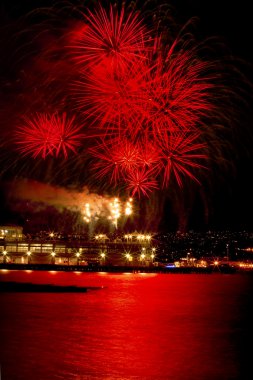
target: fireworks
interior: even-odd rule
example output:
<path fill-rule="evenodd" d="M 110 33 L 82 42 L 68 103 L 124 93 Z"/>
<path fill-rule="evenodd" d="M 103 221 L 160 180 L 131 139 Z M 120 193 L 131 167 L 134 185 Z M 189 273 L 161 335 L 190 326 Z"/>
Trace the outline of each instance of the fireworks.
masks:
<path fill-rule="evenodd" d="M 179 186 L 182 186 L 182 176 L 186 176 L 198 182 L 198 180 L 190 169 L 195 168 L 203 168 L 203 165 L 199 161 L 207 159 L 207 155 L 205 153 L 206 144 L 200 143 L 195 142 L 199 137 L 198 133 L 187 133 L 185 132 L 181 134 L 170 135 L 168 141 L 161 142 L 162 148 L 163 156 L 162 160 L 164 164 L 164 170 L 163 183 L 165 187 L 168 183 L 172 174 L 174 175 Z"/>
<path fill-rule="evenodd" d="M 109 199 L 105 201 L 103 205 L 103 209 L 98 213 L 96 209 L 94 209 L 94 204 L 92 207 L 90 203 L 85 204 L 82 212 L 83 216 L 83 219 L 87 224 L 92 223 L 96 220 L 97 221 L 103 217 L 106 217 L 112 224 L 117 230 L 118 226 L 118 222 L 121 217 L 125 215 L 125 219 L 133 214 L 133 199 L 131 198 L 125 201 L 119 198 L 112 198 L 114 199 Z M 124 209 L 124 213 L 122 212 Z"/>
<path fill-rule="evenodd" d="M 105 189 L 110 196 L 119 195 L 125 197 L 152 198 L 156 192 L 168 196 L 186 191 L 201 185 L 212 164 L 223 163 L 227 146 L 221 142 L 221 135 L 225 138 L 230 135 L 225 127 L 230 125 L 226 113 L 228 106 L 233 110 L 233 89 L 228 90 L 222 76 L 227 68 L 211 57 L 204 45 L 195 43 L 186 27 L 175 33 L 173 19 L 162 19 L 162 7 L 150 17 L 143 3 L 144 11 L 137 11 L 137 3 L 117 2 L 107 8 L 98 3 L 92 7 L 79 5 L 68 12 L 54 6 L 46 15 L 52 15 L 51 25 L 49 19 L 34 27 L 37 31 L 35 39 L 30 42 L 24 32 L 24 41 L 32 48 L 27 55 L 33 58 L 31 63 L 23 64 L 19 97 L 21 106 L 15 105 L 16 115 L 10 122 L 16 127 L 9 132 L 23 161 L 32 156 L 44 168 L 50 158 L 50 175 L 58 175 L 57 180 L 64 175 L 70 184 L 93 186 L 98 193 Z M 130 199 L 124 208 L 115 198 L 111 205 L 111 220 L 116 228 L 120 215 L 131 216 L 132 206 Z M 93 217 L 91 204 L 84 205 L 83 220 L 90 224 Z M 25 62 L 25 57 L 20 61 Z"/>
<path fill-rule="evenodd" d="M 144 167 L 140 170 L 131 171 L 128 176 L 127 181 L 127 187 L 131 192 L 133 197 L 136 193 L 140 198 L 141 195 L 145 195 L 148 196 L 148 193 L 155 189 L 158 189 L 158 185 L 156 180 L 152 177 L 152 172 L 151 170 L 147 170 Z"/>
<path fill-rule="evenodd" d="M 145 48 L 145 42 L 149 39 L 147 31 L 138 13 L 129 12 L 127 15 L 123 6 L 119 12 L 110 5 L 109 13 L 100 4 L 94 12 L 88 10 L 88 14 L 85 18 L 85 26 L 80 30 L 76 45 L 74 46 L 75 52 L 74 58 L 81 66 L 92 70 L 94 66 L 100 65 L 108 67 L 109 66 L 116 70 L 120 70 L 127 66 L 132 64 L 134 60 L 143 57 L 143 52 Z"/>
<path fill-rule="evenodd" d="M 171 181 L 182 187 L 183 177 L 200 182 L 197 176 L 204 168 L 208 158 L 205 139 L 205 120 L 210 111 L 216 108 L 211 96 L 214 86 L 214 76 L 211 62 L 198 58 L 196 48 L 187 44 L 181 45 L 177 38 L 167 46 L 156 32 L 145 25 L 145 21 L 139 13 L 124 7 L 111 7 L 107 11 L 99 4 L 94 11 L 87 9 L 86 16 L 82 12 L 83 22 L 74 28 L 70 41 L 69 54 L 73 60 L 76 80 L 70 83 L 71 93 L 77 115 L 84 120 L 88 155 L 92 157 L 91 164 L 93 176 L 100 181 L 107 181 L 109 184 L 129 192 L 131 196 L 147 196 L 155 190 L 168 187 Z M 16 133 L 18 148 L 22 154 L 35 157 L 58 156 L 62 154 L 66 159 L 70 152 L 78 154 L 77 149 L 85 149 L 82 139 L 84 135 L 72 116 L 68 120 L 65 113 L 62 117 L 57 114 L 49 115 L 45 113 L 29 117 L 24 116 L 24 125 L 19 127 Z M 94 136 L 101 138 L 94 140 Z"/>
<path fill-rule="evenodd" d="M 121 215 L 121 209 L 120 205 L 119 200 L 118 198 L 115 198 L 111 204 L 110 202 L 110 206 L 111 214 L 109 218 L 115 226 L 116 229 L 118 226 L 118 220 Z"/>
<path fill-rule="evenodd" d="M 125 209 L 125 215 L 128 216 L 132 214 L 132 203 L 133 199 L 132 198 L 128 198 L 130 199 L 126 202 Z"/>
<path fill-rule="evenodd" d="M 91 219 L 91 215 L 90 204 L 88 203 L 85 204 L 84 216 L 84 220 L 88 223 L 89 223 Z"/>
<path fill-rule="evenodd" d="M 124 188 L 133 196 L 148 195 L 156 189 L 168 187 L 173 178 L 174 183 L 182 187 L 184 177 L 200 182 L 197 177 L 201 169 L 205 169 L 208 158 L 204 133 L 205 125 L 204 120 L 216 106 L 211 97 L 214 86 L 214 76 L 211 63 L 198 57 L 195 48 L 184 50 L 177 39 L 169 47 L 163 46 L 158 35 L 152 35 L 151 29 L 147 35 L 142 26 L 144 21 L 138 22 L 131 11 L 126 22 L 122 21 L 126 15 L 124 9 L 118 13 L 110 9 L 108 14 L 100 5 L 93 14 L 89 11 L 88 24 L 80 35 L 78 50 L 73 46 L 81 75 L 80 80 L 75 83 L 73 91 L 77 102 L 77 108 L 101 136 L 102 141 L 88 150 L 93 159 L 92 167 L 97 179 L 107 178 L 110 184 Z"/>
<path fill-rule="evenodd" d="M 77 147 L 81 145 L 80 140 L 85 136 L 80 131 L 81 127 L 75 125 L 74 122 L 75 118 L 73 117 L 68 120 L 65 113 L 61 116 L 57 115 L 37 114 L 29 118 L 24 116 L 24 124 L 18 128 L 16 133 L 20 152 L 25 155 L 31 155 L 35 158 L 39 156 L 43 158 L 49 155 L 58 156 L 62 153 L 66 159 L 70 151 L 77 153 Z"/>

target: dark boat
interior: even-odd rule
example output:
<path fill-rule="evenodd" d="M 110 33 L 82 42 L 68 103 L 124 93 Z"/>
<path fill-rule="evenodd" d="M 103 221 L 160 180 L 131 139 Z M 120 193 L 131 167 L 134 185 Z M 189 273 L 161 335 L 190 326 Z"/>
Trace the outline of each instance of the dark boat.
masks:
<path fill-rule="evenodd" d="M 61 292 L 61 293 L 65 292 L 72 293 L 84 293 L 88 291 L 88 290 L 92 290 L 101 289 L 101 287 L 82 287 L 71 285 L 65 285 L 43 284 L 27 283 L 17 282 L 1 282 L 0 285 L 0 292 L 53 292 L 57 293 Z"/>

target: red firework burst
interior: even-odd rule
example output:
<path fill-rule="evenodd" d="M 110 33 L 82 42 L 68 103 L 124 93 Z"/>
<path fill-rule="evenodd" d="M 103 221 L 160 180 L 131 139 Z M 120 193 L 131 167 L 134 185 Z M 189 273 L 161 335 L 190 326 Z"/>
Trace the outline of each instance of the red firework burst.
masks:
<path fill-rule="evenodd" d="M 142 169 L 133 170 L 129 172 L 127 178 L 126 177 L 127 188 L 131 193 L 132 197 L 133 196 L 137 194 L 139 198 L 142 195 L 149 196 L 149 192 L 150 194 L 154 189 L 158 189 L 158 184 L 156 180 L 154 179 L 153 174 L 154 174 L 152 170 L 148 170 L 145 168 L 140 168 Z"/>
<path fill-rule="evenodd" d="M 139 152 L 138 147 L 129 141 L 124 139 L 112 139 L 108 141 L 103 140 L 102 143 L 93 148 L 89 149 L 92 156 L 99 160 L 93 164 L 93 169 L 97 178 L 105 177 L 110 178 L 110 183 L 116 184 L 125 179 L 128 172 L 137 168 L 139 160 Z"/>
<path fill-rule="evenodd" d="M 110 183 L 117 184 L 119 180 L 120 176 L 120 168 L 117 151 L 115 148 L 114 142 L 110 143 L 103 141 L 95 147 L 89 149 L 90 154 L 98 160 L 92 165 L 92 168 L 95 173 L 95 177 L 99 179 L 102 178 L 110 178 Z"/>
<path fill-rule="evenodd" d="M 77 107 L 89 120 L 92 125 L 99 125 L 101 130 L 105 130 L 109 132 L 126 133 L 133 137 L 143 129 L 143 115 L 146 103 L 143 99 L 143 92 L 140 92 L 141 86 L 143 79 L 143 74 L 147 69 L 143 61 L 139 61 L 126 70 L 122 73 L 116 73 L 100 67 L 91 74 L 83 74 L 82 78 L 74 84 L 75 95 L 77 102 Z"/>
<path fill-rule="evenodd" d="M 214 86 L 211 82 L 211 75 L 207 73 L 211 64 L 193 58 L 191 52 L 181 52 L 174 55 L 170 52 L 166 60 L 158 58 L 155 63 L 141 60 L 133 62 L 132 66 L 122 73 L 100 68 L 95 72 L 84 76 L 83 81 L 79 81 L 75 86 L 78 100 L 78 108 L 84 112 L 85 116 L 99 124 L 101 129 L 109 132 L 125 134 L 133 139 L 146 133 L 155 140 L 164 140 L 168 134 L 191 129 L 196 131 L 203 122 L 203 117 L 215 108 L 211 94 Z"/>
<path fill-rule="evenodd" d="M 138 167 L 138 163 L 140 159 L 140 153 L 137 145 L 125 139 L 123 139 L 118 146 L 117 150 L 118 152 L 119 162 L 123 172 L 127 173 L 130 171 L 134 170 Z"/>
<path fill-rule="evenodd" d="M 200 133 L 186 132 L 171 135 L 161 144 L 162 148 L 162 160 L 164 168 L 163 182 L 163 186 L 168 186 L 169 181 L 172 175 L 174 175 L 177 183 L 181 188 L 183 186 L 182 177 L 187 177 L 199 183 L 199 181 L 193 173 L 194 169 L 203 168 L 207 168 L 202 164 L 198 162 L 201 160 L 205 160 L 209 157 L 205 153 L 206 144 L 196 141 L 200 138 Z"/>
<path fill-rule="evenodd" d="M 88 26 L 80 30 L 80 34 L 77 43 L 73 48 L 75 55 L 75 59 L 77 63 L 82 65 L 83 68 L 90 68 L 102 63 L 108 67 L 119 70 L 127 66 L 137 58 L 143 57 L 143 53 L 146 49 L 146 43 L 150 38 L 144 25 L 138 13 L 129 12 L 127 15 L 123 6 L 119 13 L 117 9 L 110 6 L 110 12 L 107 12 L 100 4 L 98 8 L 93 14 L 90 10 L 85 18 Z"/>
<path fill-rule="evenodd" d="M 167 57 L 166 62 L 161 59 L 157 59 L 156 64 L 153 68 L 145 72 L 142 83 L 140 83 L 143 102 L 143 118 L 151 129 L 153 134 L 153 138 L 160 140 L 166 138 L 168 132 L 172 133 L 176 131 L 194 129 L 199 128 L 203 117 L 214 108 L 211 93 L 213 86 L 211 82 L 212 77 L 207 75 L 210 64 L 207 62 L 203 62 L 192 58 L 189 51 L 184 53 L 180 53 Z"/>
<path fill-rule="evenodd" d="M 77 153 L 76 148 L 81 145 L 81 139 L 85 136 L 80 131 L 81 127 L 74 124 L 75 117 L 68 119 L 65 113 L 63 115 L 53 114 L 54 115 L 42 114 L 36 114 L 29 118 L 25 116 L 22 124 L 18 129 L 16 133 L 17 142 L 19 151 L 24 155 L 32 155 L 33 158 L 40 156 L 44 158 L 49 155 L 58 156 L 62 153 L 66 159 L 70 150 L 71 152 Z"/>
<path fill-rule="evenodd" d="M 139 151 L 139 160 L 140 166 L 143 166 L 149 169 L 151 169 L 155 172 L 159 172 L 161 169 L 161 164 L 162 152 L 159 146 L 153 141 L 151 141 L 147 139 L 143 139 L 143 140 L 138 141 Z"/>

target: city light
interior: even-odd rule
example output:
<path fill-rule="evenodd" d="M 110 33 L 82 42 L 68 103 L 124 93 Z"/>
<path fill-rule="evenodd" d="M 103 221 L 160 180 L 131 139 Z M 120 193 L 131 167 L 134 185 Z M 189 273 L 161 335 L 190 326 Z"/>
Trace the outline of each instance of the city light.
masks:
<path fill-rule="evenodd" d="M 128 261 L 131 262 L 133 259 L 132 254 L 131 256 L 128 252 L 125 256 Z"/>
<path fill-rule="evenodd" d="M 192 233 L 184 234 L 172 233 L 165 236 L 166 240 L 162 240 L 157 234 L 149 232 L 145 233 L 136 231 L 126 233 L 114 232 L 106 234 L 102 233 L 91 235 L 85 240 L 76 240 L 76 235 L 68 242 L 62 238 L 60 233 L 52 232 L 56 238 L 51 243 L 49 233 L 45 231 L 45 236 L 38 235 L 33 241 L 29 236 L 29 242 L 24 234 L 20 231 L 20 240 L 16 240 L 16 233 L 12 235 L 7 231 L 8 239 L 2 242 L 0 257 L 2 264 L 7 266 L 13 264 L 46 264 L 59 265 L 64 266 L 79 265 L 85 268 L 91 266 L 95 268 L 100 265 L 104 265 L 107 255 L 111 257 L 107 265 L 123 266 L 131 262 L 142 267 L 163 268 L 170 263 L 182 268 L 202 268 L 206 270 L 222 271 L 229 267 L 233 270 L 251 269 L 253 263 L 252 252 L 248 243 L 250 237 L 249 233 L 240 234 L 224 233 L 220 234 L 214 233 L 200 234 Z M 226 253 L 229 238 L 230 256 L 228 260 Z M 205 254 L 208 247 L 209 255 Z"/>
<path fill-rule="evenodd" d="M 108 239 L 108 237 L 104 234 L 98 234 L 100 235 L 95 235 L 95 240 L 99 240 L 101 242 L 106 242 L 104 241 Z"/>

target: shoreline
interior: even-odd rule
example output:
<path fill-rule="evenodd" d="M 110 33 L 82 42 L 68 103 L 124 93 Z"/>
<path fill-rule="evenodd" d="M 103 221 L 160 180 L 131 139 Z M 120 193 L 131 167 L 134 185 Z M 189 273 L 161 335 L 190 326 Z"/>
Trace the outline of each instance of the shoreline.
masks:
<path fill-rule="evenodd" d="M 169 267 L 169 268 L 158 266 L 160 267 L 123 266 L 111 266 L 113 265 L 95 266 L 69 265 L 69 266 L 64 265 L 50 264 L 0 264 L 0 270 L 21 270 L 44 271 L 53 271 L 76 272 L 97 272 L 120 273 L 130 272 L 133 273 L 150 273 L 185 274 L 201 274 L 222 273 L 226 273 L 230 274 L 237 273 L 253 273 L 253 270 L 236 268 L 232 266 L 202 267 Z"/>

